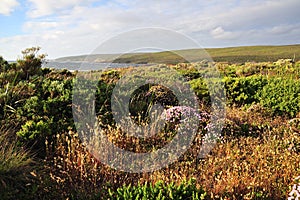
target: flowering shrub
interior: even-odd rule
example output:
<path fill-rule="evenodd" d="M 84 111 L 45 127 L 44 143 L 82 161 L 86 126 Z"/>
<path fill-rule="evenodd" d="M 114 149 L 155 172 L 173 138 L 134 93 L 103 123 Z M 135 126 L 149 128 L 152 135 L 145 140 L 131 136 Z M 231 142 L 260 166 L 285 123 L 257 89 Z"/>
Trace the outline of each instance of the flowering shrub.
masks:
<path fill-rule="evenodd" d="M 204 120 L 206 121 L 209 116 L 209 114 L 205 112 L 200 113 L 199 114 L 197 110 L 187 106 L 175 106 L 166 110 L 165 115 L 165 120 L 168 122 L 174 123 L 175 122 L 184 122 L 182 121 L 187 120 L 188 117 L 196 117 L 199 121 Z"/>
<path fill-rule="evenodd" d="M 207 122 L 210 117 L 209 113 L 204 112 L 200 112 L 200 114 L 196 109 L 186 106 L 175 106 L 165 110 L 164 114 L 164 118 L 166 122 L 166 126 L 167 130 L 175 130 L 178 126 L 179 125 L 187 123 L 185 122 L 194 123 L 198 123 L 200 129 L 201 128 L 206 128 L 206 126 Z"/>

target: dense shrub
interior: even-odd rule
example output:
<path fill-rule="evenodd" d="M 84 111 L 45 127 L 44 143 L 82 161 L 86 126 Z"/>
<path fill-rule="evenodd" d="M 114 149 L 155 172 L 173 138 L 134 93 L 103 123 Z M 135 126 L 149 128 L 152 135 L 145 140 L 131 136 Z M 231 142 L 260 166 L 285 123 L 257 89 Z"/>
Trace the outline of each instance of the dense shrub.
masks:
<path fill-rule="evenodd" d="M 191 87 L 197 96 L 199 100 L 203 102 L 204 103 L 208 104 L 210 101 L 210 94 L 208 89 L 207 84 L 204 80 L 203 78 L 196 78 L 198 79 L 194 79 L 189 82 L 191 86 Z"/>
<path fill-rule="evenodd" d="M 40 75 L 41 73 L 41 68 L 44 61 L 44 58 L 47 56 L 44 54 L 39 54 L 39 52 L 41 48 L 39 47 L 31 47 L 33 48 L 28 48 L 22 51 L 23 56 L 22 57 L 22 58 L 17 60 L 17 66 L 16 64 L 17 69 L 21 71 L 23 76 L 23 79 L 29 79 L 30 76 L 36 75 Z"/>
<path fill-rule="evenodd" d="M 287 78 L 272 78 L 268 80 L 268 84 L 265 85 L 259 93 L 258 96 L 259 96 L 260 104 L 271 109 L 275 115 L 287 115 L 291 117 L 293 117 L 297 115 L 297 114 L 300 110 L 300 81 L 295 79 Z"/>
<path fill-rule="evenodd" d="M 159 104 L 165 108 L 169 106 L 173 106 L 178 105 L 178 100 L 171 90 L 165 87 L 160 85 L 147 84 L 141 87 L 140 87 L 131 95 L 129 107 L 130 114 L 137 120 L 148 122 L 150 121 L 150 118 L 149 118 L 152 106 L 156 104 Z"/>
<path fill-rule="evenodd" d="M 9 63 L 5 60 L 4 61 L 3 57 L 0 56 L 0 72 L 4 72 L 9 71 L 7 70 L 11 68 L 10 67 Z"/>
<path fill-rule="evenodd" d="M 240 106 L 255 103 L 259 101 L 259 95 L 257 94 L 267 83 L 267 78 L 263 76 L 248 76 L 250 77 L 245 77 L 235 78 L 227 77 L 223 80 L 225 80 L 225 86 L 227 99 L 229 104 L 232 105 Z"/>
<path fill-rule="evenodd" d="M 45 55 L 39 55 L 38 52 L 40 48 L 31 48 L 23 51 L 23 57 L 15 63 L 9 64 L 2 59 L 1 64 L 3 69 L 0 73 L 0 115 L 1 123 L 5 127 L 15 127 L 17 135 L 24 141 L 29 142 L 39 148 L 44 146 L 43 144 L 46 136 L 58 133 L 62 131 L 66 131 L 73 126 L 72 111 L 71 105 L 72 97 L 72 78 L 74 75 L 69 72 L 63 71 L 46 70 L 41 68 Z"/>
<path fill-rule="evenodd" d="M 167 184 L 166 185 L 163 181 L 159 181 L 153 185 L 146 183 L 142 185 L 134 186 L 129 185 L 119 188 L 115 191 L 109 190 L 109 198 L 112 199 L 120 200 L 143 199 L 148 199 L 150 200 L 155 199 L 159 200 L 164 199 L 183 199 L 181 200 L 188 199 L 197 200 L 204 199 L 208 195 L 201 189 L 197 189 L 195 184 L 195 180 L 191 179 L 191 180 L 187 182 L 183 182 L 178 186 L 173 183 Z"/>
<path fill-rule="evenodd" d="M 42 144 L 46 136 L 67 130 L 73 126 L 71 102 L 72 100 L 72 79 L 64 75 L 64 79 L 60 80 L 59 79 L 53 80 L 49 78 L 41 77 L 35 81 L 31 79 L 27 81 L 20 81 L 12 90 L 20 91 L 18 93 L 14 92 L 12 95 L 13 99 L 12 98 L 10 104 L 15 110 L 12 116 L 21 126 L 18 134 L 22 139 L 35 141 L 40 140 Z"/>

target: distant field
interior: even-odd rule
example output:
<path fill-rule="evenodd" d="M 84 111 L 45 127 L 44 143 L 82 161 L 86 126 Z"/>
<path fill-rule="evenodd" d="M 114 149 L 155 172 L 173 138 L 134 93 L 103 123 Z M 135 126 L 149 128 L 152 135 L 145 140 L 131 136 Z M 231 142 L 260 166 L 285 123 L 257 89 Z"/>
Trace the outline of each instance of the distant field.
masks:
<path fill-rule="evenodd" d="M 276 61 L 281 58 L 288 59 L 286 58 L 294 59 L 299 62 L 300 58 L 300 44 L 295 45 L 271 46 L 249 46 L 237 47 L 215 48 L 209 48 L 205 49 L 206 51 L 214 61 L 219 62 L 239 63 L 250 62 Z M 200 61 L 206 57 L 199 49 L 191 49 L 187 50 L 180 50 L 169 52 L 146 53 L 124 54 L 123 55 L 109 54 L 89 55 L 89 56 L 87 61 L 94 62 L 103 62 L 126 63 L 163 63 L 174 64 L 182 62 L 191 62 Z M 77 56 L 65 57 L 56 59 L 56 61 L 82 61 L 86 59 L 86 54 L 81 56 Z"/>

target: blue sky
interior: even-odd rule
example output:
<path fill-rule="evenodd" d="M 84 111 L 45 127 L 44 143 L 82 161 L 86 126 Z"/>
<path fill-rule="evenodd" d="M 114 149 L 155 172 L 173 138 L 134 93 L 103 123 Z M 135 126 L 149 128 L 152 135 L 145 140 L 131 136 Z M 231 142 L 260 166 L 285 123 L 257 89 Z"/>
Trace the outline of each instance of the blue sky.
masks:
<path fill-rule="evenodd" d="M 255 0 L 251 1 L 245 0 L 208 0 L 204 1 L 186 0 L 167 0 L 163 1 L 153 0 L 60 0 L 53 1 L 49 0 L 0 0 L 0 21 L 1 25 L 0 36 L 0 55 L 9 60 L 15 60 L 23 49 L 34 46 L 42 46 L 42 52 L 47 53 L 49 59 L 72 55 L 89 54 L 104 41 L 121 33 L 138 28 L 157 27 L 166 28 L 187 36 L 197 41 L 201 47 L 222 47 L 229 46 L 262 45 L 300 44 L 300 0 Z"/>

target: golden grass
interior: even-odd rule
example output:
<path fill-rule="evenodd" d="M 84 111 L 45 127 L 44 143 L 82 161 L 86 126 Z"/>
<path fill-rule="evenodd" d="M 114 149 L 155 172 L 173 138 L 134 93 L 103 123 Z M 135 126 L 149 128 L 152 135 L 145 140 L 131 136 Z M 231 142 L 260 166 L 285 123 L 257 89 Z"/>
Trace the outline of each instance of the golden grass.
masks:
<path fill-rule="evenodd" d="M 66 195 L 73 190 L 79 191 L 88 198 L 96 194 L 105 195 L 108 187 L 114 189 L 125 184 L 131 184 L 135 185 L 139 182 L 147 182 L 154 183 L 161 180 L 167 183 L 174 182 L 178 184 L 185 180 L 192 178 L 196 179 L 198 187 L 203 187 L 212 199 L 281 199 L 286 198 L 292 187 L 294 178 L 300 175 L 300 160 L 299 151 L 300 137 L 289 129 L 285 119 L 273 119 L 260 113 L 250 112 L 244 111 L 240 109 L 229 109 L 227 119 L 234 123 L 246 123 L 256 126 L 260 120 L 260 125 L 267 125 L 257 130 L 259 134 L 238 137 L 229 134 L 225 135 L 223 141 L 214 148 L 210 155 L 203 159 L 197 159 L 197 145 L 192 148 L 182 157 L 176 162 L 160 170 L 150 173 L 144 173 L 138 174 L 121 172 L 112 169 L 97 161 L 85 148 L 80 141 L 77 134 L 72 132 L 55 136 L 57 141 L 52 144 L 47 144 L 48 148 L 48 163 L 51 168 L 51 177 L 60 185 Z M 111 140 L 119 141 L 121 134 L 120 130 L 110 129 L 108 134 Z M 135 141 L 131 139 L 124 143 L 118 143 L 121 147 L 125 147 L 137 151 Z M 239 121 L 234 121 L 240 115 Z"/>

